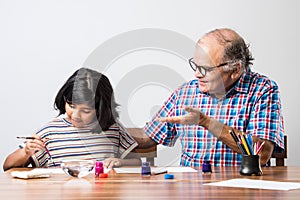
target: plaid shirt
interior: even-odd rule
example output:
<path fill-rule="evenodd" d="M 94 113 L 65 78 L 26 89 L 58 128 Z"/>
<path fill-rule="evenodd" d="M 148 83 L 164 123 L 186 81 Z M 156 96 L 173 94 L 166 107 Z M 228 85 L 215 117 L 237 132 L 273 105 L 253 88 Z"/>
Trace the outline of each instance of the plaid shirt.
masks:
<path fill-rule="evenodd" d="M 179 137 L 182 147 L 181 166 L 198 166 L 202 164 L 204 160 L 210 160 L 211 164 L 215 166 L 232 166 L 241 164 L 241 155 L 236 153 L 230 148 L 215 137 L 204 127 L 197 125 L 186 125 L 167 123 L 163 123 L 155 121 L 155 117 L 178 116 L 187 114 L 182 107 L 189 106 L 199 108 L 204 114 L 229 126 L 249 134 L 255 135 L 262 139 L 266 139 L 275 143 L 277 147 L 284 148 L 284 127 L 279 92 L 277 84 L 266 77 L 253 72 L 249 69 L 240 79 L 231 90 L 228 91 L 224 98 L 218 99 L 200 91 L 198 85 L 198 80 L 193 80 L 184 84 L 170 95 L 169 99 L 164 104 L 161 109 L 151 121 L 145 125 L 144 129 L 147 135 L 160 144 L 168 146 L 173 146 Z"/>

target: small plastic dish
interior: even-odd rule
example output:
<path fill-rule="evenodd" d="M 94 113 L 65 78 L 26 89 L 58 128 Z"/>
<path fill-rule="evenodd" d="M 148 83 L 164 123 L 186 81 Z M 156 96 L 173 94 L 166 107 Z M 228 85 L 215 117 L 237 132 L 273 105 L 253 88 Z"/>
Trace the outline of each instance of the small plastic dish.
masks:
<path fill-rule="evenodd" d="M 93 170 L 94 166 L 94 161 L 92 160 L 65 160 L 61 161 L 61 167 L 66 174 L 70 176 L 75 177 L 81 178 L 86 176 Z"/>

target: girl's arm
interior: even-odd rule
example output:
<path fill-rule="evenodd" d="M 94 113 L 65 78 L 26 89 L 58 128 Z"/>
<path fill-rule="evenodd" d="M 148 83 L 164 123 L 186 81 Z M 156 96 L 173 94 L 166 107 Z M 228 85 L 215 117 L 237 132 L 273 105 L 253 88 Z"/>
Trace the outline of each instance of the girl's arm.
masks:
<path fill-rule="evenodd" d="M 27 167 L 31 162 L 31 155 L 32 155 L 37 151 L 41 150 L 45 148 L 45 141 L 44 139 L 40 139 L 40 137 L 36 135 L 34 135 L 35 139 L 28 139 L 24 148 L 18 149 L 9 155 L 6 159 L 3 165 L 3 170 L 5 171 L 11 168 L 16 167 Z"/>
<path fill-rule="evenodd" d="M 30 156 L 32 155 L 26 154 L 25 149 L 26 148 L 21 148 L 23 149 L 18 149 L 9 155 L 6 159 L 3 165 L 3 170 L 5 171 L 11 168 L 16 167 L 25 167 L 29 165 L 31 161 Z"/>
<path fill-rule="evenodd" d="M 103 161 L 103 165 L 108 168 L 118 167 L 123 166 L 141 166 L 142 163 L 139 154 L 133 151 L 134 152 L 130 152 L 124 159 L 118 158 L 108 158 Z"/>

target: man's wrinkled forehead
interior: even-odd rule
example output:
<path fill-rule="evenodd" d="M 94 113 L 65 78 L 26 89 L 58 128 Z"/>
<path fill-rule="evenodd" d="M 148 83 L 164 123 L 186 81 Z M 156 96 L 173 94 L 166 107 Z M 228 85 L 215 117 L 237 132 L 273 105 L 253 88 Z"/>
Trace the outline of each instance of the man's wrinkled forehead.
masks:
<path fill-rule="evenodd" d="M 223 46 L 220 45 L 215 39 L 210 37 L 205 36 L 202 38 L 197 42 L 194 54 L 194 60 L 196 61 L 201 62 L 201 64 L 211 65 L 215 65 L 218 64 L 219 60 L 221 60 L 223 56 Z"/>
<path fill-rule="evenodd" d="M 194 54 L 194 59 L 197 60 L 201 58 L 209 56 L 209 48 L 205 45 L 203 43 L 199 43 L 199 41 L 196 45 L 196 46 Z"/>

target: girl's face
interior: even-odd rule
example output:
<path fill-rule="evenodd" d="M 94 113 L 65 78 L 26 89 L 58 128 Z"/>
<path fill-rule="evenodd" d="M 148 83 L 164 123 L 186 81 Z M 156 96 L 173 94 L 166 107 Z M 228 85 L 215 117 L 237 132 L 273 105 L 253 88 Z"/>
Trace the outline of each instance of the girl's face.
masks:
<path fill-rule="evenodd" d="M 66 112 L 68 119 L 73 125 L 73 126 L 78 128 L 82 128 L 89 124 L 90 124 L 96 120 L 96 112 L 95 108 L 93 108 L 86 104 L 70 104 L 66 102 L 65 107 Z"/>

